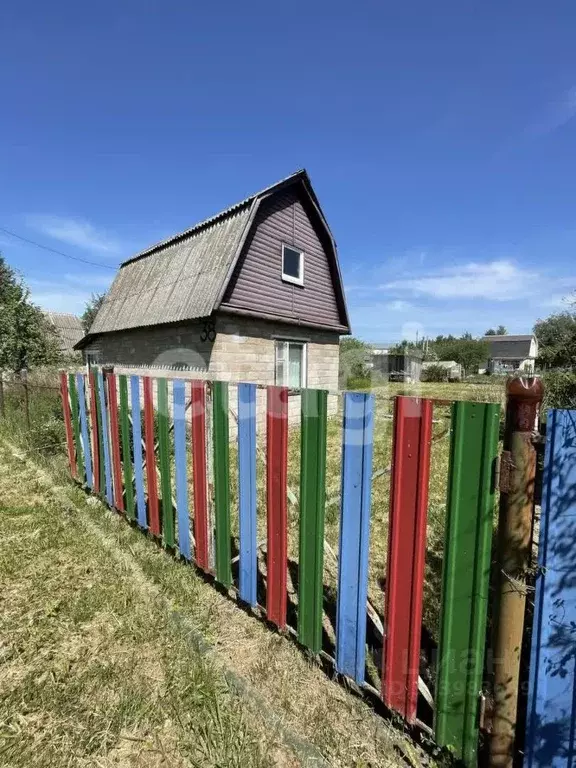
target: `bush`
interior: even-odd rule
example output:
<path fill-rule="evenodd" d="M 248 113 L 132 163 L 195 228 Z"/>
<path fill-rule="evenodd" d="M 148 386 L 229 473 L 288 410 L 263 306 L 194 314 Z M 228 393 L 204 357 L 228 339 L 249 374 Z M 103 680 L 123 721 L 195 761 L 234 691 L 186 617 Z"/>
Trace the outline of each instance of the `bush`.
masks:
<path fill-rule="evenodd" d="M 572 370 L 552 370 L 544 373 L 542 377 L 545 389 L 544 404 L 544 408 L 576 408 L 576 371 Z"/>
<path fill-rule="evenodd" d="M 422 382 L 446 382 L 448 379 L 448 370 L 445 366 L 434 364 L 422 369 L 421 378 Z"/>
<path fill-rule="evenodd" d="M 65 431 L 60 396 L 57 388 L 46 386 L 29 386 L 29 425 L 27 419 L 23 384 L 13 382 L 5 385 L 5 417 L 0 419 L 0 431 L 10 439 L 24 446 L 28 449 L 51 455 L 65 450 Z"/>
<path fill-rule="evenodd" d="M 356 391 L 362 391 L 371 389 L 372 382 L 370 377 L 358 377 L 350 376 L 346 381 L 346 389 Z"/>
<path fill-rule="evenodd" d="M 339 351 L 339 379 L 341 387 L 349 388 L 348 381 L 352 379 L 369 379 L 370 374 L 369 363 L 371 358 L 372 350 L 369 345 L 353 337 L 349 336 L 341 339 Z"/>

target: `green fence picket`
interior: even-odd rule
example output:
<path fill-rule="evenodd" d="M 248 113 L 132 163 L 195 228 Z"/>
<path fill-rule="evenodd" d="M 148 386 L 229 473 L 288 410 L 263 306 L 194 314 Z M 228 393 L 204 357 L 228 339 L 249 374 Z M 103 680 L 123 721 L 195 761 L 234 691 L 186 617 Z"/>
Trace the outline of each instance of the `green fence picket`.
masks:
<path fill-rule="evenodd" d="M 323 567 L 326 467 L 327 399 L 327 391 L 308 389 L 301 392 L 301 465 L 300 488 L 299 573 L 298 636 L 300 642 L 316 653 L 320 652 L 322 645 Z"/>
<path fill-rule="evenodd" d="M 79 406 L 75 375 L 71 373 L 68 376 L 68 383 L 70 402 L 71 406 L 72 424 L 74 436 L 76 459 L 78 478 L 85 479 L 85 475 L 83 461 L 82 447 L 80 435 Z"/>
<path fill-rule="evenodd" d="M 435 732 L 438 743 L 451 749 L 468 766 L 475 766 L 477 761 L 479 694 L 482 684 L 489 588 L 491 545 L 495 499 L 494 470 L 498 447 L 500 405 L 496 404 L 454 402 L 452 409 L 452 422 L 440 631 L 437 675 Z"/>
<path fill-rule="evenodd" d="M 135 520 L 134 490 L 133 485 L 132 458 L 130 444 L 130 428 L 128 398 L 128 384 L 126 375 L 119 375 L 120 411 L 120 425 L 122 445 L 122 459 L 127 517 L 131 520 Z"/>
<path fill-rule="evenodd" d="M 229 467 L 229 418 L 228 414 L 229 402 L 228 384 L 224 382 L 213 382 L 212 389 L 213 426 L 214 483 L 216 539 L 215 545 L 216 565 L 216 578 L 227 587 L 232 585 L 231 559 L 230 496 Z"/>
<path fill-rule="evenodd" d="M 160 473 L 160 482 L 162 502 L 162 516 L 163 538 L 165 546 L 173 548 L 175 544 L 174 529 L 174 513 L 172 499 L 172 491 L 170 461 L 170 435 L 168 401 L 168 381 L 164 378 L 157 378 L 158 420 L 158 461 Z"/>

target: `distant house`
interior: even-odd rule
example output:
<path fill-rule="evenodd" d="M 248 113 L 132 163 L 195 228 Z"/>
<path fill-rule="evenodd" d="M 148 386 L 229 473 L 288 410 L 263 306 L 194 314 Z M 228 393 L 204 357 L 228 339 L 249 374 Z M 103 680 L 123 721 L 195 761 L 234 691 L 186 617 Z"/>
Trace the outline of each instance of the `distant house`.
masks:
<path fill-rule="evenodd" d="M 84 336 L 84 332 L 81 320 L 77 315 L 66 313 L 58 313 L 45 311 L 44 314 L 48 321 L 53 326 L 60 343 L 60 351 L 63 356 L 68 357 L 79 357 L 79 353 L 75 351 L 75 347 Z"/>
<path fill-rule="evenodd" d="M 487 370 L 493 373 L 508 373 L 518 370 L 528 372 L 533 372 L 535 365 L 535 361 L 538 355 L 538 342 L 533 334 L 527 335 L 491 335 L 483 337 L 483 341 L 489 343 L 489 358 L 487 362 Z"/>
<path fill-rule="evenodd" d="M 128 369 L 158 368 L 188 370 L 201 377 L 297 387 L 338 388 L 339 335 L 351 333 L 336 245 L 306 171 L 302 170 L 179 234 L 149 248 L 123 263 L 88 333 L 77 345 L 88 361 Z"/>
<path fill-rule="evenodd" d="M 372 363 L 374 363 L 374 358 L 379 358 L 388 355 L 393 348 L 397 346 L 397 342 L 391 342 L 385 343 L 370 344 L 371 349 Z"/>
<path fill-rule="evenodd" d="M 372 372 L 381 376 L 387 380 L 409 382 L 416 382 L 420 380 L 422 365 L 422 352 L 416 349 L 412 349 L 408 352 L 402 353 L 393 353 L 392 349 L 397 346 L 397 342 L 388 344 L 372 344 L 372 349 L 371 366 Z"/>

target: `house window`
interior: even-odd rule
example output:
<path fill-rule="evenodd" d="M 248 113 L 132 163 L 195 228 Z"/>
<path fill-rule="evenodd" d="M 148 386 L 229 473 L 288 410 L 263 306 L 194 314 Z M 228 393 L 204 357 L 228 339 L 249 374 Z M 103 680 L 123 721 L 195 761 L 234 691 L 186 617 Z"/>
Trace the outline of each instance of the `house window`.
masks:
<path fill-rule="evenodd" d="M 303 285 L 304 269 L 304 253 L 298 249 L 287 245 L 282 245 L 282 280 L 299 285 Z"/>
<path fill-rule="evenodd" d="M 100 350 L 94 350 L 86 353 L 86 363 L 87 367 L 99 365 L 100 359 Z"/>
<path fill-rule="evenodd" d="M 275 345 L 275 384 L 278 386 L 286 386 L 292 388 L 302 388 L 306 387 L 306 345 L 304 342 L 285 340 L 276 340 Z"/>

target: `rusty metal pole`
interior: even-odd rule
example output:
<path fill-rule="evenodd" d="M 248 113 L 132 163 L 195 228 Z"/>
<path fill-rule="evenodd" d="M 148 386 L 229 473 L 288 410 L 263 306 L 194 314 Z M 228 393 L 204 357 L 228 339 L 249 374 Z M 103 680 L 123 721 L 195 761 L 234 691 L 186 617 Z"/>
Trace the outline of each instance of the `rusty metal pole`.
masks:
<path fill-rule="evenodd" d="M 494 707 L 492 737 L 490 747 L 490 768 L 513 768 L 521 656 L 526 598 L 526 577 L 530 562 L 532 520 L 536 469 L 536 451 L 532 441 L 544 392 L 542 381 L 536 378 L 512 378 L 507 381 L 506 425 L 500 475 L 501 483 L 498 541 L 498 582 L 495 611 L 494 674 Z"/>

